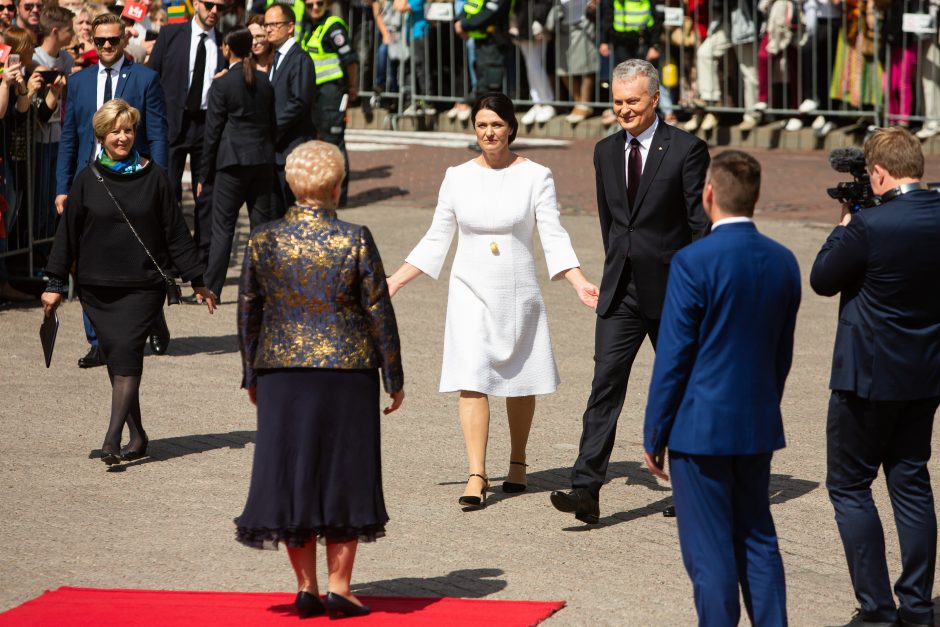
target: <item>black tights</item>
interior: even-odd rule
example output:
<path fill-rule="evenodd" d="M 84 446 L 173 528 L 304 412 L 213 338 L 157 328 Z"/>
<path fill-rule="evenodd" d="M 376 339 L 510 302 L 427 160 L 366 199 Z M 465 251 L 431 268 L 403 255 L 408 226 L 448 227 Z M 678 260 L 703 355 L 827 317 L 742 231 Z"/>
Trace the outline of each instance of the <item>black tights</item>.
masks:
<path fill-rule="evenodd" d="M 114 375 L 109 369 L 109 376 L 112 386 L 112 397 L 110 421 L 108 429 L 102 449 L 108 452 L 119 452 L 121 439 L 125 423 L 127 424 L 130 436 L 128 448 L 136 451 L 142 447 L 147 438 L 142 425 L 139 395 L 141 376 Z"/>

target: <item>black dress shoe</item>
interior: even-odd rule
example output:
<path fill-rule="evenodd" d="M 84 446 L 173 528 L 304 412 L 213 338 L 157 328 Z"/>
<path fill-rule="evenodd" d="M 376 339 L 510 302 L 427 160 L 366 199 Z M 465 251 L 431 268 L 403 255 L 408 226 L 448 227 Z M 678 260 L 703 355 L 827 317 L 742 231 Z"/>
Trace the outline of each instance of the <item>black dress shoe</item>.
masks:
<path fill-rule="evenodd" d="M 87 354 L 78 360 L 78 366 L 81 368 L 91 368 L 106 365 L 106 362 L 98 346 L 91 346 Z"/>
<path fill-rule="evenodd" d="M 300 618 L 308 618 L 322 615 L 326 613 L 326 609 L 319 596 L 305 591 L 298 591 L 294 604 L 299 614 Z"/>
<path fill-rule="evenodd" d="M 599 504 L 597 500 L 593 498 L 587 490 L 583 488 L 576 488 L 568 492 L 562 491 L 553 491 L 549 497 L 553 505 L 557 510 L 568 513 L 574 513 L 577 519 L 587 524 L 596 524 L 599 520 Z"/>
<path fill-rule="evenodd" d="M 662 515 L 668 518 L 672 518 L 676 517 L 676 511 L 674 505 L 670 505 L 663 510 Z"/>
<path fill-rule="evenodd" d="M 196 298 L 195 291 L 192 294 L 181 297 L 181 302 L 184 304 L 196 305 L 199 304 Z"/>
<path fill-rule="evenodd" d="M 150 345 L 153 352 L 158 355 L 166 354 L 171 336 L 165 318 L 164 312 L 161 310 L 159 317 L 150 330 Z"/>
<path fill-rule="evenodd" d="M 358 605 L 340 595 L 330 592 L 328 592 L 324 600 L 324 605 L 326 610 L 329 614 L 331 620 L 338 618 L 362 616 L 368 615 L 371 611 L 369 607 L 364 605 Z"/>

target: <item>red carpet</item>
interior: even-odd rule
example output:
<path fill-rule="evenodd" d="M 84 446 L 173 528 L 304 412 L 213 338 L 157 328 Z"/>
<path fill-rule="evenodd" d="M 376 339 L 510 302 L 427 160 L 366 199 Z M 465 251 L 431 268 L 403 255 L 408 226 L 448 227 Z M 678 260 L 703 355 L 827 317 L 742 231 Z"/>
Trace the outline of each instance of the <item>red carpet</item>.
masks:
<path fill-rule="evenodd" d="M 62 587 L 42 595 L 0 615 L 0 627 L 14 626 L 97 627 L 168 627 L 201 625 L 222 625 L 229 627 L 268 625 L 297 625 L 298 618 L 293 607 L 294 593 L 244 593 L 126 590 Z M 481 625 L 510 627 L 536 625 L 563 607 L 565 602 L 546 602 L 404 597 L 363 596 L 358 598 L 372 608 L 372 615 L 360 618 L 349 618 L 332 625 L 441 626 Z M 303 626 L 330 623 L 327 616 L 304 620 Z"/>

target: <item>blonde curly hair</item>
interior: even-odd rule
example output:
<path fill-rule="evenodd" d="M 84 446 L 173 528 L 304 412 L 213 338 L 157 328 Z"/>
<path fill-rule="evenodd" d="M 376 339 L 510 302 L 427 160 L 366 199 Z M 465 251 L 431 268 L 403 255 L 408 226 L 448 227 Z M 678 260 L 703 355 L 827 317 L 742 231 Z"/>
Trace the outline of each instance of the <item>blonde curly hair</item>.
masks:
<path fill-rule="evenodd" d="M 323 206 L 332 203 L 333 192 L 341 182 L 346 174 L 344 160 L 339 148 L 332 144 L 316 140 L 306 142 L 295 147 L 287 157 L 285 168 L 286 179 L 299 204 Z"/>

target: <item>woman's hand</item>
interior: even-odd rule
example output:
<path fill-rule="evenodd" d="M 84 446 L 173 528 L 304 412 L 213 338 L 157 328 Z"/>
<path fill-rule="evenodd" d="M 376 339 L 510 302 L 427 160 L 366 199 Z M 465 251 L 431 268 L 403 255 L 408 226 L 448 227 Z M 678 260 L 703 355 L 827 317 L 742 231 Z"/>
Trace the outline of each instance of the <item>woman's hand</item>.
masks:
<path fill-rule="evenodd" d="M 9 88 L 15 88 L 21 76 L 20 70 L 21 66 L 20 64 L 13 64 L 4 69 L 1 82 Z"/>
<path fill-rule="evenodd" d="M 43 87 L 44 83 L 42 76 L 38 72 L 34 72 L 30 77 L 26 85 L 28 98 L 32 99 L 39 91 Z"/>
<path fill-rule="evenodd" d="M 63 90 L 66 86 L 66 79 L 65 75 L 59 75 L 50 85 L 50 90 L 54 95 L 56 99 L 59 99 Z"/>
<path fill-rule="evenodd" d="M 206 303 L 209 313 L 213 314 L 217 306 L 217 296 L 205 287 L 194 287 L 193 289 L 196 296 L 196 300 L 198 304 Z"/>
<path fill-rule="evenodd" d="M 387 277 L 387 284 L 390 297 L 393 297 L 402 287 L 415 278 L 421 275 L 423 271 L 406 262 L 390 276 Z"/>
<path fill-rule="evenodd" d="M 404 390 L 399 390 L 389 394 L 392 400 L 392 404 L 383 410 L 383 414 L 387 415 L 397 410 L 401 405 L 403 401 L 404 397 Z"/>
<path fill-rule="evenodd" d="M 574 267 L 558 274 L 565 278 L 573 287 L 582 303 L 592 309 L 596 309 L 599 295 L 599 289 L 587 279 L 579 267 Z M 557 274 L 555 278 L 559 278 Z"/>
<path fill-rule="evenodd" d="M 59 306 L 62 300 L 62 294 L 55 292 L 45 292 L 40 296 L 44 314 L 47 317 L 51 315 Z"/>

